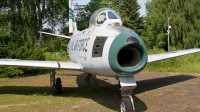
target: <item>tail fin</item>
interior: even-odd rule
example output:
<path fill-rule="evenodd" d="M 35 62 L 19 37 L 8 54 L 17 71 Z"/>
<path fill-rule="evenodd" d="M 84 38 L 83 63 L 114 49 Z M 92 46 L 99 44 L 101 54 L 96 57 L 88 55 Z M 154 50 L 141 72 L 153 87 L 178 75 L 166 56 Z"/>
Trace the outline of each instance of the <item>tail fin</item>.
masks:
<path fill-rule="evenodd" d="M 69 0 L 69 33 L 75 33 L 77 31 L 77 27 L 75 17 L 74 10 L 71 0 Z"/>

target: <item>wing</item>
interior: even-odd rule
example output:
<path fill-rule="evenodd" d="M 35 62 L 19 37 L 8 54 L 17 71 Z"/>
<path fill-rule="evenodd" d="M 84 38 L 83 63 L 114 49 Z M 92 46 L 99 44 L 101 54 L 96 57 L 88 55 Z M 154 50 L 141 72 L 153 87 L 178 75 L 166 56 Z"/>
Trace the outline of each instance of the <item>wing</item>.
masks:
<path fill-rule="evenodd" d="M 162 60 L 175 57 L 184 55 L 193 53 L 200 52 L 200 48 L 195 48 L 193 49 L 183 50 L 171 52 L 162 53 L 160 54 L 156 54 L 148 55 L 148 63 L 151 62 Z"/>
<path fill-rule="evenodd" d="M 78 64 L 74 62 L 70 62 L 56 61 L 43 61 L 31 60 L 27 60 L 11 59 L 0 59 L 0 66 L 10 66 L 25 67 L 36 68 L 51 69 L 58 69 L 73 70 L 82 70 L 82 67 Z"/>

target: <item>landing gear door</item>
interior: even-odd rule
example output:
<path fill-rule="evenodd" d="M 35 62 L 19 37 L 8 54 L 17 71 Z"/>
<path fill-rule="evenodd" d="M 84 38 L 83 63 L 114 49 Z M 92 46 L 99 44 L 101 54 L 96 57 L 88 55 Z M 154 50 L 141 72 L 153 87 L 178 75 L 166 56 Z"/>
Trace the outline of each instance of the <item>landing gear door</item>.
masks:
<path fill-rule="evenodd" d="M 135 89 L 135 88 L 137 85 L 135 80 L 133 76 L 128 76 L 130 77 L 127 76 L 125 77 L 119 77 L 120 84 L 121 86 L 120 90 L 123 89 L 121 90 L 125 89 L 123 90 L 130 89 Z"/>

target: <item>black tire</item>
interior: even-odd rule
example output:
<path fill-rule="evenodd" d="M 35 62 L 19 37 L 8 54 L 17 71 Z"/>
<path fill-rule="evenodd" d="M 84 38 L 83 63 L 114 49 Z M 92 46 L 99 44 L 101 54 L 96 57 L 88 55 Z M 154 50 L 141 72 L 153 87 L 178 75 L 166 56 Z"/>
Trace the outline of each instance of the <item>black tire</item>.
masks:
<path fill-rule="evenodd" d="M 57 78 L 56 81 L 56 89 L 55 87 L 56 91 L 56 94 L 61 94 L 62 91 L 61 78 Z"/>
<path fill-rule="evenodd" d="M 124 99 L 121 100 L 121 103 L 120 108 L 121 112 L 132 112 L 136 111 L 133 109 L 133 105 L 130 98 L 126 96 L 122 98 Z"/>

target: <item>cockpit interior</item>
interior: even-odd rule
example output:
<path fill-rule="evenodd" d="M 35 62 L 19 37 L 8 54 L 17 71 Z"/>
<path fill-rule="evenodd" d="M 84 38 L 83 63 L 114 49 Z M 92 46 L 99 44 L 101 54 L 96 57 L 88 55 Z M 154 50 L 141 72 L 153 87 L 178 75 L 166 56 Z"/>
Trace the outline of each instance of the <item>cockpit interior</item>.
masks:
<path fill-rule="evenodd" d="M 121 18 L 117 12 L 109 8 L 102 8 L 94 12 L 90 19 L 90 26 L 94 26 L 92 25 L 99 26 L 104 26 L 113 25 L 111 26 L 116 25 L 120 25 L 121 27 L 122 23 Z"/>

